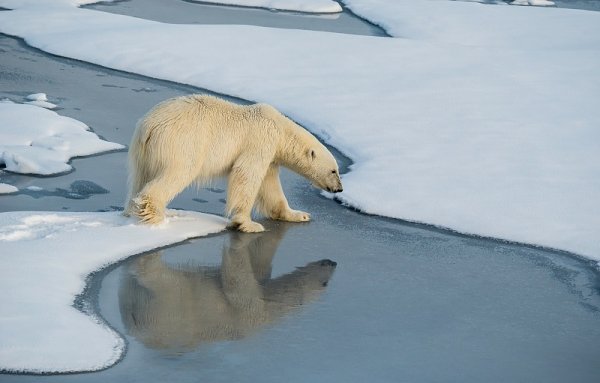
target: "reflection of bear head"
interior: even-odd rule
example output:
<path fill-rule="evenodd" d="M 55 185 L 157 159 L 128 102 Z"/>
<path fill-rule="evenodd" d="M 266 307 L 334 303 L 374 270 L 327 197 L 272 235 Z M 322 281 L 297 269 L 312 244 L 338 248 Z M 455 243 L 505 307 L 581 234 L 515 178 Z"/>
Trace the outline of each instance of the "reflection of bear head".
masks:
<path fill-rule="evenodd" d="M 313 262 L 275 279 L 271 279 L 271 261 L 287 227 L 284 223 L 275 228 L 261 235 L 230 233 L 230 242 L 224 246 L 221 268 L 207 267 L 190 270 L 175 269 L 163 263 L 158 252 L 139 257 L 132 262 L 121 284 L 119 298 L 122 319 L 129 333 L 150 348 L 192 349 L 203 342 L 240 339 L 318 297 L 325 288 L 335 269 L 336 263 L 329 260 Z"/>

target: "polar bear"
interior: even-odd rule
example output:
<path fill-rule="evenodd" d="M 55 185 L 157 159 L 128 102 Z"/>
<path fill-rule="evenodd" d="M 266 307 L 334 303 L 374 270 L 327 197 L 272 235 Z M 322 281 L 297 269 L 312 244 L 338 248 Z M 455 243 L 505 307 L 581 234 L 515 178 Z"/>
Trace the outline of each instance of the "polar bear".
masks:
<path fill-rule="evenodd" d="M 311 220 L 308 213 L 291 209 L 283 192 L 279 177 L 279 167 L 284 166 L 312 181 L 314 186 L 334 193 L 343 191 L 337 163 L 331 152 L 311 134 L 269 105 L 261 104 L 242 106 L 212 96 L 200 95 L 187 95 L 166 100 L 152 108 L 138 123 L 129 148 L 129 179 L 125 215 L 136 215 L 145 223 L 155 224 L 164 220 L 166 206 L 175 196 L 192 183 L 203 184 L 220 177 L 228 176 L 228 188 L 226 213 L 231 219 L 230 226 L 244 232 L 264 232 L 264 227 L 250 218 L 254 206 L 262 214 L 273 219 L 296 222 Z"/>
<path fill-rule="evenodd" d="M 312 262 L 289 273 L 273 278 L 271 274 L 273 258 L 287 228 L 287 223 L 280 223 L 267 232 L 255 236 L 231 231 L 228 243 L 224 243 L 221 267 L 176 267 L 165 264 L 161 259 L 161 251 L 138 257 L 128 265 L 119 289 L 119 305 L 122 320 L 128 333 L 149 347 L 157 349 L 176 349 L 182 351 L 195 349 L 198 345 L 217 341 L 234 340 L 246 337 L 292 313 L 297 312 L 319 298 L 326 289 L 336 269 L 336 262 L 326 259 Z"/>

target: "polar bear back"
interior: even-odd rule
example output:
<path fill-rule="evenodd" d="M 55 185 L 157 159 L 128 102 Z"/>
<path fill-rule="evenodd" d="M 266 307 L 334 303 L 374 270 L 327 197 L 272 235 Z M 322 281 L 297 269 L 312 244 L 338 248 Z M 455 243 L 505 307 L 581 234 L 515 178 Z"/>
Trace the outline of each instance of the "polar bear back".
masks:
<path fill-rule="evenodd" d="M 157 171 L 163 170 L 165 166 L 192 171 L 204 178 L 218 177 L 226 174 L 242 152 L 251 152 L 271 147 L 275 151 L 283 131 L 275 122 L 286 118 L 270 106 L 262 104 L 243 106 L 210 96 L 202 95 L 190 95 L 167 100 L 155 106 L 139 121 L 132 143 L 132 148 L 146 163 Z"/>

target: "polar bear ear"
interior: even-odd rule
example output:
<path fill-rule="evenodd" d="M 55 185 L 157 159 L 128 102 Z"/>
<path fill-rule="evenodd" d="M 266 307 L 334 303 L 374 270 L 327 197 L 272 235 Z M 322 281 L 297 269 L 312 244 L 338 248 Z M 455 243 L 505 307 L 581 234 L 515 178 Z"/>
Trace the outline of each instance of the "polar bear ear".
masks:
<path fill-rule="evenodd" d="M 316 153 L 314 149 L 308 149 L 307 152 L 307 156 L 310 158 L 308 159 L 314 160 L 316 157 Z"/>

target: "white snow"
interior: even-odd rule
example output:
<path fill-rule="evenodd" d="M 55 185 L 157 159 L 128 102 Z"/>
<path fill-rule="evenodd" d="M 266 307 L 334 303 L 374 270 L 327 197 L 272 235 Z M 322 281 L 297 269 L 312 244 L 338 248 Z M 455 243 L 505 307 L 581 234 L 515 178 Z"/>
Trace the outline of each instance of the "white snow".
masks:
<path fill-rule="evenodd" d="M 19 189 L 16 187 L 12 185 L 4 183 L 0 183 L 0 194 L 5 194 L 17 192 Z"/>
<path fill-rule="evenodd" d="M 8 171 L 19 173 L 49 175 L 69 171 L 72 167 L 67 163 L 71 158 L 124 148 L 123 145 L 102 140 L 95 134 L 89 131 L 88 126 L 81 122 L 34 105 L 20 104 L 5 101 L 0 103 L 0 130 L 1 134 L 0 147 L 0 164 L 5 164 Z M 31 103 L 43 103 L 46 101 L 38 100 Z"/>
<path fill-rule="evenodd" d="M 83 291 L 88 274 L 129 256 L 187 239 L 223 230 L 226 222 L 223 218 L 194 212 L 170 211 L 169 223 L 154 227 L 134 224 L 135 220 L 123 217 L 119 212 L 81 213 L 47 212 L 20 212 L 0 213 L 0 291 L 4 292 L 0 309 L 0 368 L 11 371 L 28 372 L 58 372 L 98 370 L 116 363 L 124 349 L 124 341 L 120 336 L 96 318 L 73 307 L 75 297 Z"/>
<path fill-rule="evenodd" d="M 356 161 L 344 179 L 344 192 L 338 198 L 362 211 L 450 228 L 456 231 L 567 250 L 600 260 L 600 160 L 600 111 L 595 103 L 600 94 L 600 13 L 566 9 L 499 6 L 468 2 L 415 0 L 410 2 L 347 0 L 347 5 L 400 38 L 382 38 L 307 31 L 219 25 L 174 25 L 73 7 L 73 0 L 59 2 L 0 0 L 0 6 L 16 10 L 0 13 L 0 31 L 23 37 L 30 44 L 49 52 L 118 69 L 211 89 L 249 99 L 271 103 Z"/>
<path fill-rule="evenodd" d="M 257 7 L 271 9 L 290 11 L 296 11 L 308 13 L 337 13 L 343 10 L 338 2 L 330 0 L 206 0 L 202 0 L 203 3 L 208 3 L 239 6 L 246 7 Z"/>

